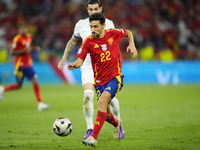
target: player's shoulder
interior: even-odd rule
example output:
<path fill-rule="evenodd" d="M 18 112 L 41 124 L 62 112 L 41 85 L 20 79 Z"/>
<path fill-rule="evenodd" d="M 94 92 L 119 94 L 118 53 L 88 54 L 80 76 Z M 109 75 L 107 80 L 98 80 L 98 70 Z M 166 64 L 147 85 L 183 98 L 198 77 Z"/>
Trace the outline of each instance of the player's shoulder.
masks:
<path fill-rule="evenodd" d="M 80 19 L 76 24 L 76 26 L 80 26 L 78 25 L 83 26 L 83 24 L 89 23 L 89 18 L 84 18 L 86 19 Z"/>
<path fill-rule="evenodd" d="M 13 39 L 14 44 L 15 43 L 22 37 L 21 34 L 17 34 Z"/>
<path fill-rule="evenodd" d="M 115 28 L 112 28 L 104 30 L 107 32 L 120 32 L 124 33 L 126 30 L 122 28 L 120 29 Z"/>
<path fill-rule="evenodd" d="M 106 29 L 104 30 L 108 33 L 109 32 L 115 32 L 117 30 L 115 28 L 109 28 L 111 29 Z"/>
<path fill-rule="evenodd" d="M 106 18 L 105 22 L 112 23 L 113 23 L 113 21 L 107 18 Z"/>
<path fill-rule="evenodd" d="M 121 34 L 125 35 L 126 34 L 126 30 L 125 29 L 121 29 L 112 28 L 108 29 L 105 29 L 105 31 L 107 34 L 116 35 L 121 35 Z"/>
<path fill-rule="evenodd" d="M 105 23 L 106 24 L 105 29 L 114 28 L 114 24 L 113 21 L 106 18 Z"/>
<path fill-rule="evenodd" d="M 84 41 L 88 40 L 86 41 L 88 41 L 94 38 L 92 37 L 94 36 L 90 35 L 89 36 L 88 35 Z"/>
<path fill-rule="evenodd" d="M 32 39 L 32 34 L 28 33 L 26 36 L 27 39 Z"/>
<path fill-rule="evenodd" d="M 87 36 L 83 42 L 81 43 L 85 45 L 86 43 L 90 43 L 92 41 L 90 40 L 94 38 L 92 37 L 94 36 L 91 35 Z"/>
<path fill-rule="evenodd" d="M 29 33 L 25 36 L 29 37 L 32 37 L 32 34 Z"/>

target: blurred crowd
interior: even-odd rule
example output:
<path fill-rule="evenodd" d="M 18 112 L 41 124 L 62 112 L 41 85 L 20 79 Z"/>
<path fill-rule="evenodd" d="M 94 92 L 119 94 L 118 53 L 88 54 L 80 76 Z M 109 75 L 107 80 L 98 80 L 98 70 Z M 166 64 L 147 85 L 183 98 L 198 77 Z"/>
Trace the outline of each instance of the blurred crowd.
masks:
<path fill-rule="evenodd" d="M 139 52 L 139 56 L 138 59 L 143 60 L 195 60 L 200 58 L 200 0 L 101 0 L 103 5 L 103 13 L 108 19 L 113 20 L 116 28 L 125 28 L 131 30 L 135 39 L 136 46 Z M 87 18 L 88 16 L 86 9 L 87 0 L 0 0 L 0 61 L 9 61 L 9 52 L 11 43 L 13 38 L 17 33 L 17 25 L 22 22 L 27 22 L 28 24 L 29 31 L 33 36 L 33 45 L 37 45 L 41 47 L 40 54 L 32 53 L 34 60 L 45 60 L 47 54 L 62 55 L 63 52 L 68 41 L 72 36 L 75 24 L 80 19 Z M 121 52 L 122 52 L 123 59 L 132 59 L 130 54 L 125 51 L 128 44 L 126 39 L 123 39 L 120 43 Z M 81 44 L 81 40 L 80 40 L 71 55 L 70 59 L 75 59 L 77 50 Z"/>

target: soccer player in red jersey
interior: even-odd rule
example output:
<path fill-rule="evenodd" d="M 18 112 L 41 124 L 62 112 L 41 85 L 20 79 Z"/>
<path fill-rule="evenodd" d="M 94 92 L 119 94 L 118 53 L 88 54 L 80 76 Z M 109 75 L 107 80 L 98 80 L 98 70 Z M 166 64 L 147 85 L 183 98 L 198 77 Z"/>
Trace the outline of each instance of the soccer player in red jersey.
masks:
<path fill-rule="evenodd" d="M 93 103 L 94 91 L 94 75 L 93 71 L 90 57 L 89 53 L 88 53 L 81 68 L 80 67 L 82 81 L 82 85 L 84 89 L 83 106 L 83 110 L 85 117 L 87 128 L 87 130 L 84 136 L 84 139 L 88 138 L 91 134 L 92 134 L 94 125 L 93 122 L 94 107 Z M 91 35 L 91 33 L 89 21 L 89 17 L 85 19 L 80 19 L 76 24 L 74 30 L 74 32 L 71 38 L 68 42 L 64 51 L 63 57 L 62 58 L 58 64 L 58 68 L 62 70 L 63 70 L 64 67 L 69 56 L 69 55 L 74 48 L 80 36 L 83 42 L 85 40 L 87 36 Z M 102 4 L 100 0 L 88 0 L 87 5 L 87 11 L 89 16 L 93 14 L 94 13 L 101 13 L 103 8 Z M 120 108 L 118 98 L 114 97 L 111 104 L 110 105 L 111 110 L 116 119 L 122 121 L 120 115 Z M 120 136 L 115 132 L 115 128 L 113 128 L 113 137 L 116 139 L 123 139 L 125 135 L 124 129 L 123 128 L 121 123 L 120 128 Z M 115 28 L 114 27 L 113 21 L 106 18 L 105 23 L 106 24 L 105 29 Z"/>
<path fill-rule="evenodd" d="M 19 34 L 14 37 L 13 42 L 11 48 L 11 54 L 16 56 L 14 64 L 15 67 L 14 74 L 16 78 L 17 83 L 9 85 L 5 87 L 0 87 L 0 92 L 1 100 L 4 90 L 5 92 L 10 90 L 19 89 L 22 87 L 24 77 L 27 77 L 32 83 L 37 100 L 38 104 L 38 111 L 44 110 L 49 108 L 49 106 L 48 104 L 44 104 L 42 101 L 39 85 L 37 81 L 37 75 L 34 70 L 32 66 L 32 60 L 30 54 L 32 39 L 32 35 L 28 33 L 28 31 L 26 23 L 21 23 L 20 25 L 19 23 L 18 30 Z"/>
<path fill-rule="evenodd" d="M 124 36 L 128 38 L 129 44 L 127 48 L 127 52 L 133 53 L 133 57 L 136 57 L 138 55 L 137 50 L 135 46 L 132 33 L 128 30 L 122 29 L 112 29 L 104 30 L 105 26 L 105 17 L 100 13 L 95 13 L 89 17 L 91 32 L 92 30 L 92 35 L 87 37 L 80 48 L 77 53 L 78 59 L 73 63 L 71 63 L 67 66 L 69 71 L 70 70 L 80 67 L 83 63 L 87 53 L 90 53 L 91 60 L 94 73 L 95 83 L 95 89 L 97 94 L 98 102 L 98 110 L 96 118 L 92 135 L 82 141 L 83 144 L 95 147 L 97 144 L 97 138 L 100 131 L 105 121 L 106 121 L 113 125 L 116 129 L 119 134 L 120 121 L 118 122 L 111 112 L 109 104 L 113 97 L 117 95 L 117 94 L 121 89 L 123 85 L 123 76 L 121 71 L 122 65 L 122 61 L 121 57 L 118 43 Z"/>

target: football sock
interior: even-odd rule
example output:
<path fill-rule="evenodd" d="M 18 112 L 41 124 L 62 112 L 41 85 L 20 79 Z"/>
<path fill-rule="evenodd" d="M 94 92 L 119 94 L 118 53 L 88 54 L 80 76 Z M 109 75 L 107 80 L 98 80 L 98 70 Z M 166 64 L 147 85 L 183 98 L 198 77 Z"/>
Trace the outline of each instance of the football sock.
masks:
<path fill-rule="evenodd" d="M 17 89 L 19 88 L 17 84 L 13 84 L 9 85 L 4 88 L 6 92 L 7 91 Z"/>
<path fill-rule="evenodd" d="M 111 104 L 109 105 L 111 105 L 110 110 L 111 108 L 111 111 L 116 119 L 120 119 L 120 113 L 119 102 L 117 98 L 115 96 L 112 100 Z"/>
<path fill-rule="evenodd" d="M 111 115 L 109 119 L 106 119 L 106 121 L 113 125 L 115 127 L 119 126 L 118 125 L 118 121 L 117 120 L 111 112 Z"/>
<path fill-rule="evenodd" d="M 85 90 L 84 93 L 83 106 L 83 110 L 85 117 L 87 125 L 87 129 L 93 129 L 93 115 L 94 111 L 93 100 L 94 93 L 93 90 Z"/>
<path fill-rule="evenodd" d="M 92 135 L 91 136 L 95 139 L 97 140 L 98 135 L 105 121 L 107 116 L 107 112 L 104 112 L 98 111 L 97 114 L 95 121 L 95 122 Z"/>
<path fill-rule="evenodd" d="M 38 83 L 34 83 L 36 84 L 33 84 L 34 91 L 38 102 L 41 102 L 42 101 L 39 87 Z"/>

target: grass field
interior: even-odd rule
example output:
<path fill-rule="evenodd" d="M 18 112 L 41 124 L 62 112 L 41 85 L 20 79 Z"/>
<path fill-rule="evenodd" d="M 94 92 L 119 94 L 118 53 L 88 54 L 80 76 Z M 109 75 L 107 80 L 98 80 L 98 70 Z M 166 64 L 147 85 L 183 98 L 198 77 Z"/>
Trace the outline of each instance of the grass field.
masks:
<path fill-rule="evenodd" d="M 122 122 L 125 132 L 125 137 L 122 141 L 115 140 L 112 136 L 112 126 L 106 122 L 101 131 L 98 138 L 97 150 L 134 150 L 200 150 L 200 85 L 184 85 L 174 86 L 170 85 L 166 86 L 152 85 L 137 85 L 133 86 L 129 85 L 125 85 L 117 97 L 120 102 L 120 109 Z M 48 110 L 40 112 L 37 111 L 37 105 L 33 91 L 32 86 L 24 86 L 21 90 L 8 92 L 4 94 L 4 100 L 0 104 L 0 149 L 5 150 L 9 149 L 20 150 L 44 150 L 63 150 L 61 149 L 72 150 L 93 149 L 93 148 L 83 145 L 81 141 L 86 131 L 86 125 L 82 109 L 83 90 L 81 86 L 57 85 L 46 86 L 41 86 L 43 101 L 50 104 L 52 107 Z M 60 137 L 55 134 L 52 127 L 55 119 L 62 116 L 67 117 L 73 122 L 73 131 L 68 137 Z M 94 98 L 95 110 L 94 118 L 96 116 L 97 106 L 96 97 Z"/>

